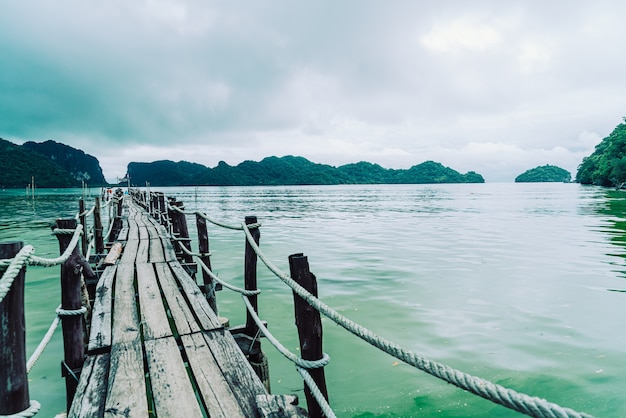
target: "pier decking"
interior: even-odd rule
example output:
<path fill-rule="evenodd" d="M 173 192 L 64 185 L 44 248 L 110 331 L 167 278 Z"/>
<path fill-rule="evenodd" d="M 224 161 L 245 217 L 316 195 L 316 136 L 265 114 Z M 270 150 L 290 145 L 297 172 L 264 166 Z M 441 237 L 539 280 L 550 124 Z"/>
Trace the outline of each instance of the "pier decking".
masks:
<path fill-rule="evenodd" d="M 87 355 L 73 403 L 69 413 L 70 417 L 136 416 L 187 417 L 260 417 L 259 409 L 285 399 L 270 396 L 228 330 L 223 326 L 194 281 L 179 262 L 165 230 L 142 209 L 127 199 L 128 215 L 122 217 L 124 224 L 117 239 L 124 247 L 121 258 L 102 273 L 96 289 Z"/>

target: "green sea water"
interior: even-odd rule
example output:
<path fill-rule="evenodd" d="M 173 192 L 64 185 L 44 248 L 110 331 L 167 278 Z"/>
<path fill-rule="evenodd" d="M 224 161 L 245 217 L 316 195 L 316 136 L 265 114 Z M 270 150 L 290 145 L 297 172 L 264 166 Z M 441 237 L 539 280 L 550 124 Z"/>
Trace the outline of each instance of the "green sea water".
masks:
<path fill-rule="evenodd" d="M 220 221 L 235 224 L 254 214 L 261 223 L 261 248 L 276 266 L 288 272 L 288 255 L 303 252 L 318 280 L 320 298 L 340 313 L 420 355 L 505 386 L 577 410 L 604 417 L 626 416 L 626 403 L 622 394 L 626 386 L 625 337 L 622 324 L 626 313 L 626 232 L 626 193 L 574 184 L 488 184 L 420 185 L 158 188 L 184 202 L 187 210 L 199 210 Z M 464 417 L 507 417 L 519 414 L 460 390 L 378 351 L 324 318 L 324 350 L 332 359 L 326 370 L 330 401 L 338 417 L 400 417 L 423 416 Z M 58 256 L 58 245 L 48 226 L 58 217 L 74 216 L 82 190 L 40 190 L 34 200 L 21 191 L 0 191 L 0 241 L 22 240 L 36 247 L 36 255 Z M 28 267 L 26 297 L 28 354 L 33 350 L 47 328 L 60 301 L 58 268 Z M 291 350 L 298 351 L 291 292 L 267 270 L 259 266 L 259 312 L 274 334 Z M 53 416 L 64 409 L 64 388 L 60 373 L 62 345 L 60 331 L 29 376 L 31 397 L 43 403 L 41 416 Z M 209 225 L 213 267 L 220 277 L 236 285 L 243 284 L 243 233 Z M 293 366 L 263 340 L 263 348 L 269 359 L 273 393 L 297 394 L 304 404 L 303 382 Z M 218 293 L 220 315 L 228 317 L 233 325 L 246 321 L 242 298 L 226 290 Z M 193 236 L 195 221 L 188 220 Z"/>

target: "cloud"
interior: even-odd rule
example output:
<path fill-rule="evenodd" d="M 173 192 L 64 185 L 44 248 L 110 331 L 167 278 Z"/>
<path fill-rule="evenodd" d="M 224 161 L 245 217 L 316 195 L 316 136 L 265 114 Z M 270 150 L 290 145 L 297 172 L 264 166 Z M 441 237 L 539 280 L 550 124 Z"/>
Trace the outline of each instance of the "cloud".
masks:
<path fill-rule="evenodd" d="M 490 180 L 512 180 L 527 164 L 563 163 L 570 171 L 621 121 L 626 105 L 623 78 L 626 56 L 619 53 L 626 31 L 620 20 L 626 5 L 616 1 L 527 2 L 522 4 L 494 1 L 431 3 L 400 1 L 389 4 L 351 1 L 303 4 L 280 1 L 270 4 L 156 0 L 99 3 L 71 0 L 45 3 L 5 2 L 0 17 L 0 137 L 14 141 L 56 139 L 99 157 L 107 177 L 123 176 L 127 162 L 178 158 L 213 166 L 221 159 L 231 164 L 272 155 L 299 154 L 320 163 L 337 164 L 366 160 L 392 168 L 405 168 L 431 158 L 461 171 L 475 170 Z"/>

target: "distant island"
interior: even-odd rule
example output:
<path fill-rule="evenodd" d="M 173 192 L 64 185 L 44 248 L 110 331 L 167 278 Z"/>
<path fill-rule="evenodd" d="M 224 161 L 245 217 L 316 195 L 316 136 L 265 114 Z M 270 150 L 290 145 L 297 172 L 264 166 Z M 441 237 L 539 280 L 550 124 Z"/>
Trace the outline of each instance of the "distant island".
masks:
<path fill-rule="evenodd" d="M 578 169 L 576 176 L 576 181 L 582 184 L 599 185 L 601 186 L 623 188 L 626 183 L 626 123 L 621 123 L 613 131 L 610 135 L 602 140 L 595 148 L 594 152 L 590 155 L 584 158 Z M 626 122 L 626 117 L 622 120 Z"/>
<path fill-rule="evenodd" d="M 184 161 L 175 162 L 167 160 L 146 163 L 132 162 L 128 164 L 127 175 L 132 185 L 143 186 L 148 182 L 153 186 L 245 186 L 268 185 L 324 185 L 347 184 L 424 184 L 447 183 L 484 183 L 484 177 L 473 171 L 462 174 L 437 162 L 427 161 L 407 169 L 386 169 L 377 164 L 361 162 L 334 167 L 329 165 L 314 163 L 303 157 L 293 156 L 276 157 L 272 156 L 259 161 L 245 161 L 235 166 L 231 166 L 222 161 L 214 168 Z M 29 141 L 19 146 L 0 138 L 0 187 L 14 188 L 29 185 L 34 177 L 36 187 L 47 188 L 79 187 L 84 183 L 93 186 L 108 185 L 104 177 L 98 160 L 82 151 L 51 140 L 39 143 Z"/>
<path fill-rule="evenodd" d="M 530 182 L 571 182 L 571 173 L 563 168 L 551 165 L 545 165 L 533 168 L 526 171 L 515 178 L 515 183 Z"/>
<path fill-rule="evenodd" d="M 84 182 L 94 186 L 107 185 L 98 160 L 94 157 L 72 147 L 50 140 L 42 143 L 28 142 L 18 145 L 0 138 L 0 187 L 15 188 L 30 185 L 34 179 L 37 188 L 53 188 L 80 187 Z"/>
<path fill-rule="evenodd" d="M 293 156 L 276 157 L 272 156 L 259 161 L 245 161 L 236 166 L 231 166 L 221 160 L 215 168 L 209 168 L 202 165 L 183 161 L 177 162 L 166 160 L 144 163 L 131 162 L 128 166 L 128 174 L 131 183 L 142 187 L 147 181 L 153 186 L 188 186 L 195 185 L 218 186 L 292 185 L 327 185 L 350 184 L 424 184 L 447 183 L 484 183 L 484 177 L 472 171 L 462 174 L 437 162 L 427 161 L 407 169 L 386 169 L 377 164 L 361 162 L 334 167 L 329 165 L 314 163 L 303 157 Z"/>

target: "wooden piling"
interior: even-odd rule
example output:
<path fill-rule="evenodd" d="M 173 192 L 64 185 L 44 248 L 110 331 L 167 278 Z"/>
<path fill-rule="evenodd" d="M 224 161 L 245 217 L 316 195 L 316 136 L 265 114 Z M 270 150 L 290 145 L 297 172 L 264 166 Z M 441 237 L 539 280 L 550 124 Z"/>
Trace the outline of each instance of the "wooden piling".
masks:
<path fill-rule="evenodd" d="M 257 290 L 257 255 L 246 238 L 245 245 L 244 274 L 245 290 Z M 256 336 L 258 332 L 258 328 L 251 314 L 247 311 L 246 322 L 246 334 L 252 337 Z M 260 241 L 260 229 L 256 227 L 250 230 L 252 236 L 256 244 L 258 245 Z M 256 313 L 258 313 L 258 299 L 256 294 L 248 297 L 251 305 Z M 245 225 L 257 224 L 257 216 L 245 216 Z"/>
<path fill-rule="evenodd" d="M 25 338 L 24 293 L 25 268 L 23 268 L 15 278 L 10 290 L 0 304 L 0 357 L 0 415 L 9 415 L 26 410 L 30 406 L 26 365 Z M 6 242 L 0 244 L 0 259 L 11 259 L 23 248 L 23 242 Z"/>
<path fill-rule="evenodd" d="M 293 291 L 295 317 L 299 335 L 301 355 L 304 360 L 317 360 L 321 359 L 323 355 L 322 340 L 322 327 L 320 313 L 307 302 Z M 300 253 L 289 256 L 290 274 L 292 278 L 309 292 L 316 297 L 318 296 L 316 276 L 310 272 L 307 257 Z M 307 401 L 308 410 L 311 417 L 315 418 L 324 416 L 321 408 L 313 396 L 307 385 L 305 383 L 305 394 Z M 328 401 L 328 394 L 325 379 L 324 368 L 317 368 L 315 369 L 310 369 L 309 373 L 324 396 Z"/>
<path fill-rule="evenodd" d="M 83 227 L 83 233 L 81 237 L 81 246 L 83 254 L 87 254 L 88 246 L 87 227 L 86 223 L 85 206 L 85 201 L 81 198 L 79 201 L 79 219 L 80 223 Z"/>
<path fill-rule="evenodd" d="M 103 227 L 101 217 L 100 197 L 95 197 L 94 220 L 94 232 L 95 248 L 96 254 L 100 255 L 104 253 Z"/>
<path fill-rule="evenodd" d="M 209 241 L 207 223 L 206 219 L 200 214 L 196 213 L 196 223 L 198 239 L 198 246 L 200 254 L 201 254 L 200 259 L 203 264 L 207 266 L 209 270 L 212 270 L 209 252 Z M 202 275 L 206 298 L 213 311 L 217 314 L 218 312 L 215 291 L 215 284 L 211 276 L 202 268 Z"/>
<path fill-rule="evenodd" d="M 187 222 L 185 214 L 176 211 L 178 218 L 177 217 L 178 225 L 178 237 L 180 240 L 180 245 L 185 247 L 191 253 L 191 246 Z M 185 263 L 189 264 L 193 263 L 193 256 L 186 253 L 188 252 L 183 252 L 183 258 Z M 184 210 L 184 206 L 183 202 L 173 202 L 173 205 L 177 207 L 182 210 Z"/>
<path fill-rule="evenodd" d="M 67 410 L 69 410 L 77 387 L 78 381 L 84 360 L 84 315 L 72 315 L 70 316 L 62 316 L 62 325 L 64 345 L 64 361 L 62 365 L 62 374 L 66 380 L 66 390 Z M 82 307 L 81 300 L 81 258 L 78 247 L 75 247 L 70 257 L 61 267 L 61 302 L 63 310 L 78 310 Z M 75 229 L 77 225 L 76 219 L 57 219 L 56 226 L 60 229 Z M 72 236 L 68 234 L 60 234 L 56 236 L 59 241 L 60 252 L 63 253 L 69 245 Z"/>

